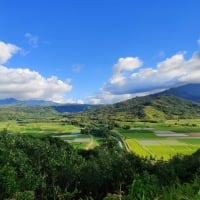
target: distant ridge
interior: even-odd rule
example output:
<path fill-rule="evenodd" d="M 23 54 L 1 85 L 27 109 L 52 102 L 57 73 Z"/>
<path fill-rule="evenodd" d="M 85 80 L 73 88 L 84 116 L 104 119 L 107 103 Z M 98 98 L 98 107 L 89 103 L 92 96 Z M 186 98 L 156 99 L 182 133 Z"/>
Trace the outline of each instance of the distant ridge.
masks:
<path fill-rule="evenodd" d="M 51 106 L 59 105 L 59 104 L 54 102 L 41 100 L 18 100 L 14 98 L 7 98 L 5 99 L 0 99 L 0 106 L 3 107 L 9 107 L 24 106 Z"/>
<path fill-rule="evenodd" d="M 122 121 L 135 121 L 139 120 L 156 122 L 165 120 L 170 119 L 183 119 L 196 118 L 200 118 L 200 84 L 191 84 L 183 86 L 174 88 L 158 93 L 141 97 L 137 97 L 127 100 L 110 105 L 105 106 L 94 111 L 89 111 L 87 115 L 90 118 L 103 120 L 110 119 Z"/>
<path fill-rule="evenodd" d="M 82 104 L 63 104 L 65 105 L 60 105 L 50 106 L 53 108 L 58 112 L 63 113 L 73 113 L 82 112 L 90 110 L 95 109 L 102 107 L 102 105 L 98 105 Z"/>
<path fill-rule="evenodd" d="M 24 101 L 18 100 L 14 98 L 9 98 L 5 99 L 1 99 L 0 102 L 0 107 L 22 107 L 37 106 L 46 107 L 50 107 L 56 111 L 60 113 L 74 113 L 87 111 L 91 109 L 95 109 L 100 107 L 103 105 L 99 105 L 81 104 L 72 104 L 66 103 L 68 104 L 62 104 L 50 101 L 38 100 L 28 100 Z"/>
<path fill-rule="evenodd" d="M 15 103 L 18 101 L 14 98 L 7 98 L 5 99 L 0 99 L 0 105 L 10 105 Z"/>
<path fill-rule="evenodd" d="M 185 99 L 196 102 L 200 102 L 200 84 L 188 84 L 183 86 L 172 88 L 170 89 L 160 93 L 158 93 L 159 95 L 164 94 L 169 94 Z"/>
<path fill-rule="evenodd" d="M 200 114 L 199 105 L 194 104 L 194 102 L 199 103 L 200 101 L 200 84 L 190 84 L 186 85 L 169 89 L 160 93 L 155 94 L 143 97 L 138 97 L 122 102 L 121 102 L 108 106 L 84 104 L 61 104 L 50 101 L 38 100 L 28 100 L 22 101 L 14 98 L 0 99 L 0 107 L 16 107 L 39 106 L 50 107 L 56 111 L 60 113 L 72 113 L 83 112 L 91 110 L 98 109 L 98 112 L 102 112 L 100 108 L 105 109 L 107 114 L 107 109 L 111 113 L 116 113 L 121 112 L 124 117 L 129 116 L 127 113 L 131 114 L 130 117 L 135 117 L 141 119 L 141 118 L 148 119 L 153 118 L 151 119 L 160 118 L 168 118 L 172 117 L 183 114 L 183 117 L 188 117 L 190 118 L 194 116 L 199 117 Z M 151 116 L 147 113 L 152 113 L 152 116 Z M 172 113 L 170 115 L 168 110 Z M 182 104 L 182 107 L 178 106 Z M 191 101 L 193 102 L 188 102 L 188 100 Z M 179 108 L 179 110 L 176 109 Z"/>
<path fill-rule="evenodd" d="M 147 121 L 156 122 L 171 119 L 185 119 L 200 118 L 200 104 L 196 102 L 189 101 L 185 99 L 169 94 L 158 94 L 156 95 L 151 95 L 142 97 L 138 97 L 121 102 L 113 104 L 114 105 L 108 105 L 93 111 L 89 111 L 86 115 L 90 118 L 102 120 L 110 119 L 122 121 Z"/>

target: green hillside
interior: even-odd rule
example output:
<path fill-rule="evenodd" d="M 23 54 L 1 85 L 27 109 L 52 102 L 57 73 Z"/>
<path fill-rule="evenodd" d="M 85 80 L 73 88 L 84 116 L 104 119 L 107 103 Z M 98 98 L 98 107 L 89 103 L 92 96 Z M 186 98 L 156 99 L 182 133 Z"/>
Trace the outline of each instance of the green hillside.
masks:
<path fill-rule="evenodd" d="M 137 97 L 129 100 L 106 106 L 102 108 L 82 114 L 92 119 L 107 119 L 107 118 L 115 120 L 126 121 L 144 120 L 147 121 L 159 121 L 169 119 L 175 119 L 196 118 L 200 118 L 200 104 L 185 100 L 175 96 L 171 95 L 151 95 L 149 96 L 141 97 Z"/>
<path fill-rule="evenodd" d="M 52 108 L 44 106 L 22 106 L 20 107 L 1 107 L 0 110 L 0 120 L 4 120 L 29 119 L 34 119 L 39 120 L 45 118 L 45 119 L 52 118 L 59 116 L 60 114 Z"/>
<path fill-rule="evenodd" d="M 200 104 L 196 103 L 186 100 L 180 98 L 172 95 L 149 95 L 151 96 L 138 97 L 121 102 L 114 104 L 105 106 L 95 109 L 95 107 L 86 111 L 76 114 L 72 114 L 73 118 L 80 118 L 84 121 L 91 120 L 100 120 L 104 121 L 106 120 L 131 121 L 135 121 L 139 120 L 146 121 L 160 121 L 168 119 L 179 119 L 200 118 Z M 29 118 L 37 119 L 46 118 L 54 118 L 62 115 L 54 108 L 56 107 L 37 106 L 22 106 L 18 107 L 0 107 L 0 120 L 16 119 Z M 74 109 L 74 107 L 71 108 Z M 70 115 L 67 116 L 70 117 Z"/>

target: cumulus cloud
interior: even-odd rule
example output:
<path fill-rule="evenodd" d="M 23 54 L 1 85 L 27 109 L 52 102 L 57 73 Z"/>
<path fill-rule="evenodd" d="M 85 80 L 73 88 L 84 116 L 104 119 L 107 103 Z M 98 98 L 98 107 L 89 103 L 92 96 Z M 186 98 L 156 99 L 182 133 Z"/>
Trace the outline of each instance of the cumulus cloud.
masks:
<path fill-rule="evenodd" d="M 9 43 L 5 43 L 1 41 L 0 42 L 0 64 L 4 64 L 5 63 L 11 58 L 13 54 L 18 53 L 16 52 L 20 51 L 20 48 L 15 45 Z"/>
<path fill-rule="evenodd" d="M 133 71 L 134 70 L 138 68 L 139 68 L 142 63 L 139 59 L 138 57 L 128 57 L 124 58 L 120 58 L 118 61 L 118 63 L 113 66 L 113 75 L 111 79 L 110 78 L 110 83 L 113 84 L 123 85 L 126 77 L 127 72 Z"/>
<path fill-rule="evenodd" d="M 169 88 L 191 83 L 200 83 L 200 52 L 195 53 L 192 57 L 186 60 L 184 56 L 185 52 L 182 53 L 178 53 L 167 59 L 157 64 L 156 67 L 148 68 L 142 67 L 142 61 L 138 58 L 131 57 L 125 58 L 120 58 L 117 63 L 113 67 L 113 74 L 109 81 L 106 82 L 103 86 L 100 93 L 90 98 L 91 102 L 96 103 L 110 103 L 119 101 L 123 100 L 137 96 L 142 96 L 154 93 L 165 90 Z M 130 73 L 125 73 L 128 71 Z"/>
<path fill-rule="evenodd" d="M 72 87 L 70 79 L 63 81 L 58 79 L 57 77 L 53 76 L 46 78 L 37 72 L 29 69 L 19 68 L 10 68 L 3 65 L 11 58 L 13 54 L 17 53 L 21 49 L 14 44 L 5 43 L 0 41 L 0 99 L 13 97 L 14 98 L 22 100 L 33 99 L 40 99 L 53 101 L 60 102 L 64 101 L 64 97 L 65 93 L 71 91 Z"/>
<path fill-rule="evenodd" d="M 35 35 L 33 35 L 30 33 L 25 33 L 25 35 L 24 35 L 27 40 L 28 44 L 32 47 L 34 48 L 38 47 L 39 41 L 39 37 Z"/>
<path fill-rule="evenodd" d="M 41 99 L 59 102 L 62 102 L 64 94 L 72 89 L 69 79 L 64 82 L 60 80 L 57 77 L 53 76 L 48 78 L 41 76 L 38 72 L 32 71 L 29 69 L 24 69 L 20 68 L 16 69 L 12 68 L 8 68 L 4 66 L 0 66 L 0 98 L 6 98 L 13 97 L 15 98 L 24 100 L 29 99 Z"/>

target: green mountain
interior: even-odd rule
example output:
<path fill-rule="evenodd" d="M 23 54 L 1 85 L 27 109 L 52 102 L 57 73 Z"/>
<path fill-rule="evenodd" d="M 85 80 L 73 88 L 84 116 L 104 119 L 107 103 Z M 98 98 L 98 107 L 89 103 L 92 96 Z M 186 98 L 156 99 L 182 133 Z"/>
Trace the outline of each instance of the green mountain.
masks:
<path fill-rule="evenodd" d="M 98 110 L 88 112 L 87 115 L 91 119 L 101 119 L 99 120 L 111 119 L 125 121 L 133 121 L 137 120 L 152 121 L 159 121 L 169 119 L 197 118 L 200 118 L 200 104 L 190 101 L 171 95 L 159 94 L 151 95 L 143 97 L 138 97 L 128 100 L 111 105 L 106 106 L 102 108 L 96 109 Z"/>
<path fill-rule="evenodd" d="M 138 97 L 121 102 L 110 105 L 105 105 L 73 104 L 57 104 L 53 102 L 38 100 L 20 101 L 13 98 L 5 99 L 0 100 L 0 120 L 8 119 L 27 118 L 33 118 L 37 119 L 61 116 L 61 113 L 77 113 L 76 116 L 86 120 L 101 120 L 103 121 L 113 119 L 115 120 L 128 121 L 142 120 L 147 121 L 158 121 L 167 119 L 196 118 L 200 118 L 200 104 L 197 102 L 200 102 L 200 84 L 191 84 L 183 86 L 170 89 L 160 93 L 143 97 Z"/>
<path fill-rule="evenodd" d="M 34 121 L 41 121 L 39 120 L 44 119 L 48 120 L 50 118 L 54 118 L 60 116 L 60 113 L 59 113 L 52 108 L 51 107 L 43 106 L 10 106 L 6 107 L 0 107 L 0 120 L 4 120 L 13 119 L 17 120 L 22 119 L 28 120 L 29 119 L 34 119 Z"/>
<path fill-rule="evenodd" d="M 196 102 L 200 102 L 200 84 L 189 84 L 185 85 L 177 87 L 172 88 L 161 93 L 164 94 L 169 94 L 189 100 Z"/>
<path fill-rule="evenodd" d="M 14 98 L 7 98 L 5 99 L 0 99 L 0 107 L 16 107 L 23 106 L 21 107 L 26 106 L 52 106 L 61 105 L 58 103 L 50 101 L 38 100 L 18 100 Z"/>
<path fill-rule="evenodd" d="M 74 113 L 86 111 L 92 109 L 98 108 L 102 106 L 103 105 L 99 105 L 81 104 L 69 104 L 71 103 L 63 104 L 50 101 L 38 100 L 23 100 L 25 101 L 18 100 L 14 98 L 9 98 L 5 99 L 0 99 L 0 108 L 6 107 L 6 108 L 10 107 L 12 111 L 17 109 L 17 107 L 23 107 L 23 111 L 26 107 L 32 107 L 36 106 L 41 107 L 50 107 L 60 113 Z"/>

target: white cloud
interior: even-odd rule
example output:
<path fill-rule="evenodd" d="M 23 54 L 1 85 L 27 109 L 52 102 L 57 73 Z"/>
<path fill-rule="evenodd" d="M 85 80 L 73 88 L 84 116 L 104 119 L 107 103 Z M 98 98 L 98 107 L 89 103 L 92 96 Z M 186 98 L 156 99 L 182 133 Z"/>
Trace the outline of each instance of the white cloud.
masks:
<path fill-rule="evenodd" d="M 118 63 L 113 66 L 114 73 L 117 73 L 123 71 L 131 71 L 139 67 L 140 67 L 141 63 L 140 59 L 137 57 L 128 57 L 124 58 L 120 58 L 118 61 Z"/>
<path fill-rule="evenodd" d="M 22 100 L 31 99 L 40 99 L 53 101 L 60 102 L 65 101 L 64 97 L 65 93 L 71 91 L 72 87 L 70 79 L 63 81 L 58 79 L 57 77 L 53 76 L 46 78 L 37 72 L 29 69 L 19 68 L 10 68 L 3 65 L 5 63 L 12 57 L 12 55 L 16 53 L 21 50 L 20 48 L 15 45 L 7 43 L 0 41 L 0 99 L 13 97 L 14 98 Z"/>
<path fill-rule="evenodd" d="M 133 71 L 135 69 L 139 68 L 142 63 L 139 59 L 138 57 L 128 57 L 124 58 L 120 58 L 118 61 L 118 63 L 113 66 L 113 75 L 110 80 L 110 81 L 112 84 L 116 84 L 123 85 L 125 80 L 125 76 L 127 72 Z"/>
<path fill-rule="evenodd" d="M 29 45 L 34 48 L 38 47 L 39 41 L 39 37 L 35 35 L 33 35 L 30 33 L 25 33 L 25 35 L 24 35 L 27 40 Z"/>
<path fill-rule="evenodd" d="M 13 54 L 18 53 L 16 52 L 20 51 L 20 48 L 15 45 L 9 43 L 5 43 L 1 41 L 0 42 L 0 64 L 4 64 L 5 63 L 11 58 Z"/>
<path fill-rule="evenodd" d="M 19 68 L 15 69 L 11 68 L 8 68 L 4 66 L 0 66 L 0 99 L 5 98 L 14 97 L 14 98 L 26 100 L 27 99 L 41 99 L 59 102 L 61 102 L 64 100 L 63 97 L 65 93 L 71 91 L 72 87 L 69 81 L 67 80 L 64 82 L 58 79 L 57 77 L 53 76 L 49 78 L 46 78 L 40 75 L 38 72 L 32 71 L 29 69 L 25 69 Z"/>
<path fill-rule="evenodd" d="M 110 104 L 110 103 L 122 101 L 128 99 L 132 97 L 132 96 L 133 95 L 129 94 L 116 95 L 106 91 L 102 91 L 102 92 L 93 96 L 88 97 L 88 99 L 89 103 L 94 104 Z"/>
<path fill-rule="evenodd" d="M 184 57 L 184 52 L 182 53 L 178 53 L 171 57 L 164 60 L 156 65 L 156 67 L 150 68 L 141 68 L 142 61 L 138 58 L 128 58 L 129 61 L 134 60 L 136 64 L 130 65 L 130 62 L 122 62 L 127 60 L 127 58 L 119 59 L 118 63 L 113 66 L 113 74 L 110 80 L 104 84 L 99 94 L 89 98 L 92 103 L 110 103 L 119 101 L 123 100 L 137 96 L 141 96 L 150 94 L 165 90 L 165 89 L 190 83 L 200 83 L 200 53 L 195 53 L 190 59 L 186 60 Z M 129 73 L 124 73 L 124 71 L 129 71 Z"/>

